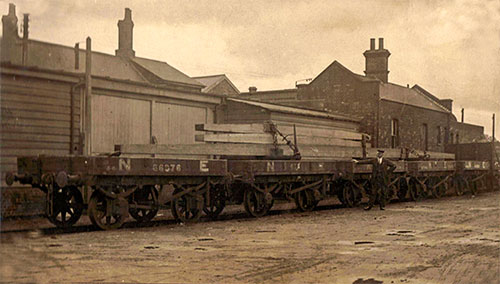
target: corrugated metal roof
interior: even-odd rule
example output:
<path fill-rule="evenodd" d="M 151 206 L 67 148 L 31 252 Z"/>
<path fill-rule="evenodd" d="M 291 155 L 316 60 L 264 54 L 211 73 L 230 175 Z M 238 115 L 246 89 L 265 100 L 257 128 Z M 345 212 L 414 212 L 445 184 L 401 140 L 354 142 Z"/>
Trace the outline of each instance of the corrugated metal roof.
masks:
<path fill-rule="evenodd" d="M 417 89 L 409 88 L 390 83 L 382 83 L 379 85 L 380 91 L 380 95 L 381 99 L 385 99 L 391 101 L 405 104 L 420 107 L 437 111 L 441 112 L 450 113 L 450 111 L 444 107 L 437 103 L 432 99 L 421 93 Z"/>
<path fill-rule="evenodd" d="M 236 99 L 232 98 L 228 98 L 228 100 L 258 107 L 271 111 L 285 113 L 295 114 L 307 116 L 319 117 L 340 120 L 358 122 L 361 120 L 350 117 L 343 116 L 326 112 L 317 111 L 299 108 L 273 104 L 267 103 L 248 100 Z"/>

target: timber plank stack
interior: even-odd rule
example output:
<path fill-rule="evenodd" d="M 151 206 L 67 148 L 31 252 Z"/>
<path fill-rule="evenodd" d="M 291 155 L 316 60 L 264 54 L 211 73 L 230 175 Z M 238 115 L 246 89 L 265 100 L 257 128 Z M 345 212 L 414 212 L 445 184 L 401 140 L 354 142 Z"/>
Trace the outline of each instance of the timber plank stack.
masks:
<path fill-rule="evenodd" d="M 294 125 L 263 123 L 253 123 L 251 124 L 196 124 L 195 131 L 204 133 L 195 135 L 196 144 L 182 144 L 178 145 L 154 144 L 116 145 L 115 150 L 127 155 L 143 156 L 145 155 L 168 158 L 191 158 L 195 159 L 216 157 L 236 159 L 255 158 L 287 159 L 292 157 L 294 153 L 292 148 L 287 144 L 287 140 L 294 143 Z M 350 160 L 354 158 L 374 158 L 377 153 L 377 148 L 371 148 L 370 143 L 366 142 L 368 136 L 359 132 L 329 127 L 296 126 L 295 131 L 297 139 L 297 145 L 303 160 L 324 159 Z M 396 149 L 385 149 L 385 157 L 395 159 L 419 158 L 425 156 L 429 159 L 454 159 L 454 154 L 412 151 L 406 149 L 398 148 Z M 367 147 L 363 150 L 363 142 Z"/>
<path fill-rule="evenodd" d="M 126 154 L 142 155 L 140 154 L 153 155 L 161 157 L 173 157 L 178 156 L 198 158 L 202 156 L 219 156 L 235 158 L 240 157 L 257 157 L 288 158 L 293 156 L 293 149 L 287 145 L 287 141 L 294 142 L 294 125 L 263 123 L 254 123 L 252 124 L 196 124 L 195 131 L 204 133 L 195 135 L 195 141 L 201 144 L 175 145 L 120 145 L 116 150 Z M 362 144 L 363 134 L 353 131 L 339 129 L 327 127 L 296 126 L 295 131 L 299 150 L 303 159 L 333 159 L 350 159 L 354 157 L 363 157 Z"/>

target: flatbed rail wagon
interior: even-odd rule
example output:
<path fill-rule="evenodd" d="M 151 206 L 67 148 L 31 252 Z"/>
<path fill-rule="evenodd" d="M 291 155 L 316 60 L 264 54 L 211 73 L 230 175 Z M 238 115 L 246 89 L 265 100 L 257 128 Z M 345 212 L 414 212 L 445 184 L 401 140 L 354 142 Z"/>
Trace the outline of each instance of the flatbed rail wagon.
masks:
<path fill-rule="evenodd" d="M 307 211 L 314 209 L 320 200 L 336 195 L 345 206 L 352 207 L 359 205 L 363 195 L 371 190 L 371 165 L 342 160 L 239 160 L 214 159 L 200 160 L 149 158 L 111 156 L 42 156 L 18 158 L 18 173 L 6 175 L 6 182 L 11 185 L 15 180 L 46 192 L 46 214 L 49 220 L 58 227 L 71 227 L 86 212 L 93 224 L 102 229 L 118 229 L 129 215 L 139 222 L 152 221 L 159 209 L 171 209 L 173 217 L 182 222 L 197 221 L 204 212 L 214 219 L 222 212 L 227 202 L 242 204 L 250 216 L 259 217 L 268 213 L 275 200 L 295 201 L 298 210 Z M 439 198 L 452 187 L 458 196 L 468 190 L 473 194 L 486 185 L 485 181 L 490 169 L 489 161 L 401 161 L 395 161 L 396 169 L 390 178 L 386 181 L 390 189 L 390 195 L 401 200 L 418 200 L 431 196 Z M 161 194 L 169 187 L 169 194 Z"/>

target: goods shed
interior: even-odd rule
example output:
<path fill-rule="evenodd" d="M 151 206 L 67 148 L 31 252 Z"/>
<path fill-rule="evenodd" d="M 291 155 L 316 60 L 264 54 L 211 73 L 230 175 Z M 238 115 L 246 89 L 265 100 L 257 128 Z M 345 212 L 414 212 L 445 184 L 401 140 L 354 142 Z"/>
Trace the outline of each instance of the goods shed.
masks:
<path fill-rule="evenodd" d="M 1 124 L 0 166 L 2 178 L 6 172 L 16 171 L 16 157 L 24 155 L 56 155 L 85 154 L 96 155 L 113 152 L 115 144 L 148 143 L 172 144 L 195 143 L 195 123 L 213 123 L 215 107 L 220 103 L 222 96 L 202 93 L 204 85 L 176 69 L 165 62 L 137 57 L 132 48 L 132 31 L 133 25 L 130 9 L 125 9 L 125 18 L 119 21 L 119 45 L 115 55 L 92 51 L 90 37 L 84 50 L 78 44 L 73 47 L 35 40 L 28 38 L 28 18 L 25 14 L 22 38 L 18 33 L 19 29 L 15 6 L 11 3 L 8 15 L 2 16 L 1 60 L 0 64 Z M 4 188 L 2 180 L 2 216 L 15 215 L 44 210 L 37 205 L 29 205 L 34 198 L 27 196 L 33 192 L 18 188 Z M 15 206 L 22 203 L 23 207 Z"/>

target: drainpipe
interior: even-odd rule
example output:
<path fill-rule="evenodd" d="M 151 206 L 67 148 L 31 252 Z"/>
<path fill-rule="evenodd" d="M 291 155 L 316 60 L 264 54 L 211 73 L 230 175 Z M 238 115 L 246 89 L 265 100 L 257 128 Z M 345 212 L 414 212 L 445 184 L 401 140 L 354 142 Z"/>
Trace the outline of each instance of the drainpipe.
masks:
<path fill-rule="evenodd" d="M 91 68 L 92 64 L 91 63 L 92 58 L 91 53 L 91 38 L 87 36 L 86 43 L 86 56 L 85 79 L 85 100 L 84 135 L 85 142 L 84 143 L 84 155 L 91 155 L 92 151 L 91 143 L 92 127 L 91 123 L 92 123 L 91 103 L 92 95 Z"/>

